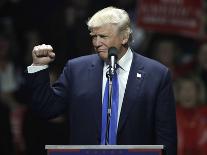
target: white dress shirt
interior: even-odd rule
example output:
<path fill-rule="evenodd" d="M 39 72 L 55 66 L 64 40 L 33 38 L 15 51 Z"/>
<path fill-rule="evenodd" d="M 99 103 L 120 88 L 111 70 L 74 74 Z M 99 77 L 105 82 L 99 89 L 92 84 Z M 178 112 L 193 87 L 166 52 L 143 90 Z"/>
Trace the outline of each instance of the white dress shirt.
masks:
<path fill-rule="evenodd" d="M 44 65 L 38 66 L 31 65 L 27 67 L 28 74 L 29 73 L 34 73 L 45 69 L 48 68 L 48 65 Z"/>
<path fill-rule="evenodd" d="M 117 123 L 118 125 L 121 109 L 123 100 L 125 92 L 127 82 L 129 73 L 131 66 L 133 55 L 133 54 L 130 48 L 128 48 L 128 49 L 124 56 L 117 62 L 120 67 L 117 70 L 117 74 L 119 86 L 119 97 L 118 114 Z M 103 70 L 103 75 L 102 92 L 102 102 L 103 104 L 103 99 L 104 95 L 105 87 L 107 81 L 106 74 L 108 66 L 105 62 Z"/>

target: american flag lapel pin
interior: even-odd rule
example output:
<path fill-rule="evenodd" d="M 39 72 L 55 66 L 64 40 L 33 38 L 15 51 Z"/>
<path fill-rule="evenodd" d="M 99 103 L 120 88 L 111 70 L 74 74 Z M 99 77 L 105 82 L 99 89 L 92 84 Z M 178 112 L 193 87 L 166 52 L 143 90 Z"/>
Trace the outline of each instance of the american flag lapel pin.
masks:
<path fill-rule="evenodd" d="M 137 78 L 141 78 L 142 75 L 139 73 L 137 73 Z"/>

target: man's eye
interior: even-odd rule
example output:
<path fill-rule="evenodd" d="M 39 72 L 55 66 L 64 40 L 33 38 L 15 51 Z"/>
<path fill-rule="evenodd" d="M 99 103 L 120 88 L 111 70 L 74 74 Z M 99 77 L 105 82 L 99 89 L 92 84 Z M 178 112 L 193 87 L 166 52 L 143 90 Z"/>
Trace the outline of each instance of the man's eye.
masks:
<path fill-rule="evenodd" d="M 109 36 L 101 35 L 99 36 L 102 38 L 107 38 Z"/>
<path fill-rule="evenodd" d="M 94 39 L 98 37 L 94 35 L 90 37 L 92 38 L 90 39 Z"/>

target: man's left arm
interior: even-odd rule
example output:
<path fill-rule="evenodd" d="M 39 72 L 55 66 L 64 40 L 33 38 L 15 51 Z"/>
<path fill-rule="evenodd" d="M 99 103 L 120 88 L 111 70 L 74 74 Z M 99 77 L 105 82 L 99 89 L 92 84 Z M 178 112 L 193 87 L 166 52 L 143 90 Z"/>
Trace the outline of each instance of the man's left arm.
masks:
<path fill-rule="evenodd" d="M 155 124 L 156 134 L 156 143 L 161 145 L 165 145 L 167 151 L 167 155 L 176 155 L 177 153 L 177 136 L 176 117 L 176 112 L 174 95 L 172 86 L 172 82 L 171 77 L 169 69 L 168 71 L 166 71 L 162 77 L 161 83 L 157 98 L 156 113 L 156 120 Z"/>

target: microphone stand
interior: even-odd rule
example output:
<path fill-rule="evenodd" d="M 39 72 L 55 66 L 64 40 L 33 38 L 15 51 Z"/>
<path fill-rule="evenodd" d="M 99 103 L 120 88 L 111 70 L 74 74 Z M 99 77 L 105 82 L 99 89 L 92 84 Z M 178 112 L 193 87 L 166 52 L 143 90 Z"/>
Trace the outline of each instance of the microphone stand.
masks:
<path fill-rule="evenodd" d="M 107 70 L 106 76 L 109 81 L 109 84 L 108 91 L 109 89 L 108 94 L 108 98 L 107 113 L 107 121 L 106 128 L 106 132 L 105 137 L 106 135 L 105 140 L 105 145 L 109 145 L 109 133 L 111 120 L 112 108 L 112 95 L 113 91 L 112 86 L 112 80 L 115 70 L 114 68 L 110 66 L 108 72 Z"/>

